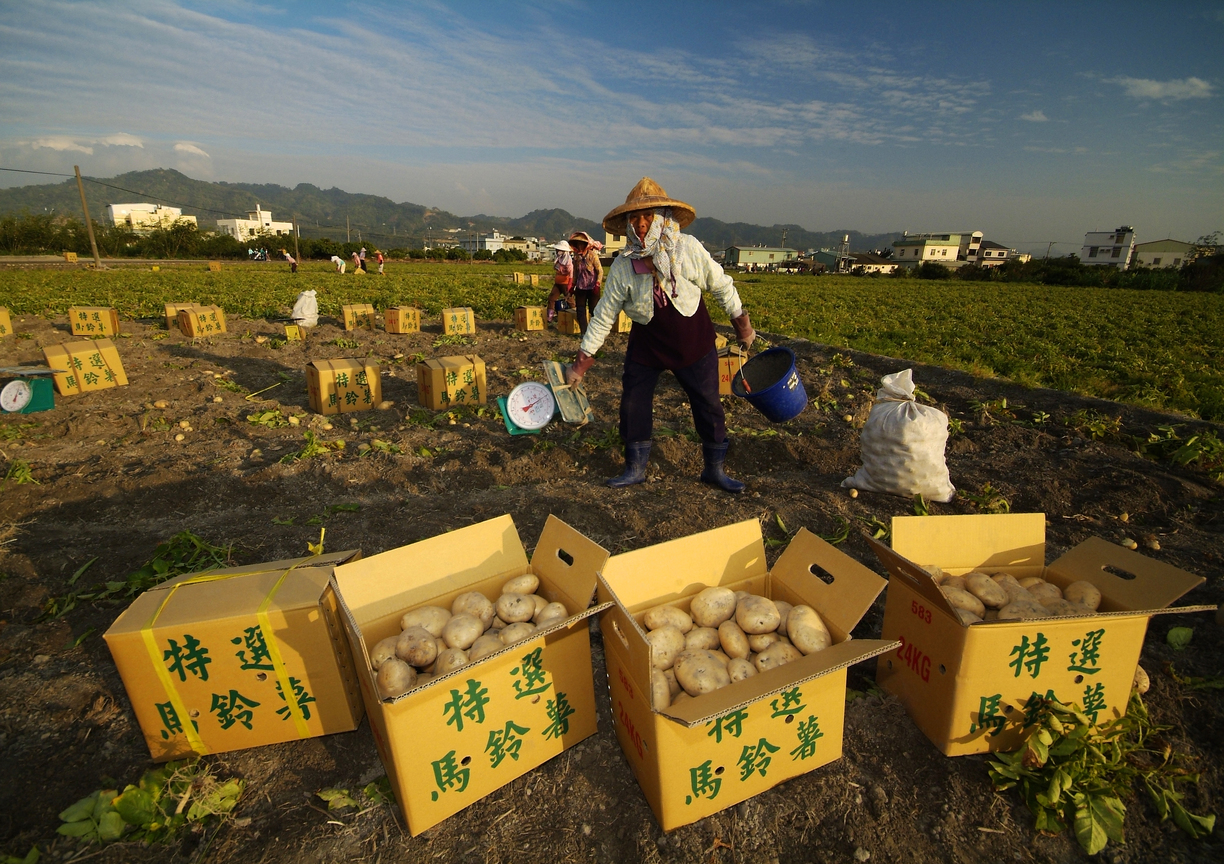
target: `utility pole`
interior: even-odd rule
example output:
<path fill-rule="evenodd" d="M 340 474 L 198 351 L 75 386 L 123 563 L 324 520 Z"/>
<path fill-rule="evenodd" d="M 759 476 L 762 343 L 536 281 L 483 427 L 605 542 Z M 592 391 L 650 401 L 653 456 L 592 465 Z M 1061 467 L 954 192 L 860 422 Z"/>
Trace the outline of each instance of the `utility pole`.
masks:
<path fill-rule="evenodd" d="M 781 243 L 782 248 L 785 248 L 786 246 L 787 229 L 783 227 L 781 234 L 782 238 Z"/>
<path fill-rule="evenodd" d="M 90 242 L 96 269 L 101 269 L 101 264 L 90 215 L 83 186 L 83 183 L 79 169 L 79 166 L 74 165 L 75 174 L 84 214 L 87 231 Z"/>
<path fill-rule="evenodd" d="M 1050 241 L 1047 247 L 1047 251 L 1045 255 L 1045 260 L 1048 260 L 1050 252 L 1055 241 Z"/>
<path fill-rule="evenodd" d="M 346 243 L 351 242 L 351 229 L 349 217 L 346 214 Z"/>
<path fill-rule="evenodd" d="M 296 219 L 296 214 L 293 218 L 294 233 L 295 259 L 300 263 L 301 260 L 298 241 L 300 236 L 300 231 Z"/>

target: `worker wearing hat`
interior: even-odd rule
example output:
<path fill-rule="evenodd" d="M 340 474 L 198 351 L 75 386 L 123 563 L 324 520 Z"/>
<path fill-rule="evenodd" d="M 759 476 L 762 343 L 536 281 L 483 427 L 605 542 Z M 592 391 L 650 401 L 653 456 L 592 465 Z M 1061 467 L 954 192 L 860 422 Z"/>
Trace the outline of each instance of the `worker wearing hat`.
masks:
<path fill-rule="evenodd" d="M 704 468 L 700 480 L 729 492 L 742 492 L 744 484 L 727 476 L 723 468 L 728 447 L 725 417 L 718 390 L 718 363 L 714 329 L 702 293 L 708 291 L 730 317 L 739 343 L 746 351 L 756 336 L 733 283 L 696 238 L 679 232 L 696 218 L 692 206 L 672 198 L 651 178 L 642 178 L 625 200 L 602 220 L 606 231 L 626 236 L 626 246 L 610 267 L 604 288 L 567 379 L 572 384 L 580 383 L 622 310 L 633 321 L 623 372 L 619 431 L 625 446 L 625 473 L 608 481 L 608 486 L 623 487 L 644 481 L 653 427 L 653 394 L 660 374 L 670 369 L 689 398 L 696 430 L 702 442 Z"/>
<path fill-rule="evenodd" d="M 599 254 L 603 245 L 589 236 L 585 231 L 574 231 L 568 241 L 573 251 L 573 274 L 572 289 L 579 327 L 584 333 L 588 326 L 588 313 L 592 314 L 600 297 L 603 272 Z"/>
<path fill-rule="evenodd" d="M 574 272 L 571 246 L 567 241 L 563 240 L 549 247 L 555 250 L 554 271 L 554 284 L 547 301 L 547 316 L 549 321 L 553 321 L 559 308 L 563 305 L 562 301 L 567 301 L 570 295 Z"/>

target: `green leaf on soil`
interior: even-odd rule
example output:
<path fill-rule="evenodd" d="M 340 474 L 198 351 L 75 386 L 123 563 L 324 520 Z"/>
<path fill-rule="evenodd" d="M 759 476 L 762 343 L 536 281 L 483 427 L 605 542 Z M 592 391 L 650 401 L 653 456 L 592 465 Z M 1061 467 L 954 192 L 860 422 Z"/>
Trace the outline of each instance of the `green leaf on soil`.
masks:
<path fill-rule="evenodd" d="M 1193 636 L 1193 628 L 1187 627 L 1173 627 L 1168 632 L 1166 638 L 1167 644 L 1175 650 L 1180 651 L 1185 650 L 1189 645 Z"/>

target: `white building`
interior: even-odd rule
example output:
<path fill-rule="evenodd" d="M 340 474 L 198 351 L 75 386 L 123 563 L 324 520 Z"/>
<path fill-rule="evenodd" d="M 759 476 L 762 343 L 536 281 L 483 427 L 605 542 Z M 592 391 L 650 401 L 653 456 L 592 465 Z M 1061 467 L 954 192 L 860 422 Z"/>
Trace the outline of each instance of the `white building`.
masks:
<path fill-rule="evenodd" d="M 1195 246 L 1190 243 L 1169 239 L 1134 244 L 1133 265 L 1158 269 L 1179 268 L 1193 257 Z"/>
<path fill-rule="evenodd" d="M 979 249 L 978 264 L 984 267 L 993 267 L 1002 265 L 1006 261 L 1017 257 L 1017 251 L 989 240 L 981 242 Z"/>
<path fill-rule="evenodd" d="M 956 262 L 972 264 L 978 263 L 980 247 L 983 241 L 983 231 L 910 234 L 906 232 L 904 237 L 892 244 L 895 250 L 894 259 L 897 264 L 904 266 L 916 266 L 923 263 L 932 262 L 954 267 L 962 266 Z"/>
<path fill-rule="evenodd" d="M 291 222 L 273 222 L 271 211 L 265 211 L 257 204 L 257 211 L 249 211 L 246 219 L 217 219 L 217 232 L 223 234 L 227 234 L 242 243 L 253 240 L 262 235 L 285 236 L 293 236 L 293 226 Z"/>
<path fill-rule="evenodd" d="M 626 246 L 626 235 L 619 235 L 605 231 L 603 256 L 608 257 L 614 256 Z"/>
<path fill-rule="evenodd" d="M 480 251 L 496 252 L 502 249 L 509 238 L 500 234 L 496 229 L 490 234 L 469 233 L 466 237 L 460 238 L 459 245 L 470 254 Z"/>
<path fill-rule="evenodd" d="M 106 209 L 106 216 L 113 226 L 126 228 L 136 233 L 145 233 L 158 229 L 168 229 L 179 223 L 197 224 L 196 216 L 183 216 L 181 209 L 158 204 L 138 203 L 109 205 Z"/>
<path fill-rule="evenodd" d="M 1134 250 L 1134 229 L 1130 226 L 1122 226 L 1111 232 L 1087 232 L 1080 256 L 1081 262 L 1086 265 L 1112 266 L 1120 270 L 1126 270 L 1131 261 Z"/>

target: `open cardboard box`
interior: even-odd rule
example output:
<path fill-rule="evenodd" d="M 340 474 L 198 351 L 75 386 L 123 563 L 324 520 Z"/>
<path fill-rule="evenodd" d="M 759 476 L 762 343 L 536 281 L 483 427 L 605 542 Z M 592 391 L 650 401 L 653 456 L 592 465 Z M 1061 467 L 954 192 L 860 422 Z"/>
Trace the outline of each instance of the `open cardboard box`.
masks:
<path fill-rule="evenodd" d="M 360 685 L 377 748 L 411 833 L 416 836 L 596 732 L 596 718 L 587 617 L 599 610 L 591 607 L 597 575 L 609 553 L 557 518 L 549 516 L 530 561 L 510 515 L 506 515 L 338 567 L 333 575 L 343 620 L 356 657 Z M 529 572 L 541 579 L 537 593 L 549 600 L 563 602 L 571 615 L 493 654 L 388 700 L 380 696 L 369 660 L 369 648 L 399 631 L 402 613 L 428 604 L 448 608 L 459 594 L 476 590 L 495 600 L 507 580 Z"/>
<path fill-rule="evenodd" d="M 143 592 L 104 634 L 154 761 L 161 762 L 190 755 L 231 751 L 355 729 L 362 717 L 362 707 L 351 653 L 337 616 L 337 604 L 330 583 L 333 565 L 359 557 L 360 552 L 348 551 L 184 575 Z M 284 692 L 293 691 L 296 711 L 285 701 Z M 260 620 L 263 609 L 267 630 Z"/>
<path fill-rule="evenodd" d="M 896 642 L 851 639 L 850 632 L 886 585 L 885 580 L 805 529 L 800 529 L 770 571 L 758 521 L 750 520 L 609 558 L 601 574 L 598 599 L 612 604 L 600 615 L 616 733 L 631 767 L 664 831 L 696 821 L 754 796 L 786 780 L 841 758 L 847 667 L 895 647 Z M 688 611 L 692 597 L 709 586 L 720 586 L 814 607 L 824 620 L 835 642 L 828 649 L 663 710 L 655 710 L 650 701 L 651 650 L 642 621 L 645 611 L 666 603 Z"/>
<path fill-rule="evenodd" d="M 882 636 L 900 640 L 901 648 L 879 659 L 876 681 L 903 702 L 916 724 L 945 755 L 953 756 L 1014 748 L 1020 744 L 1027 706 L 1034 695 L 1079 704 L 1092 720 L 1102 722 L 1125 715 L 1149 618 L 1153 615 L 1213 610 L 1214 606 L 1169 607 L 1205 579 L 1095 537 L 1084 541 L 1047 566 L 1044 513 L 893 517 L 891 549 L 873 540 L 871 544 L 890 574 Z M 1103 596 L 1097 615 L 963 624 L 923 566 L 933 564 L 956 576 L 978 569 L 991 574 L 1006 572 L 1018 578 L 1037 575 L 1062 588 L 1081 579 L 1094 584 Z"/>

